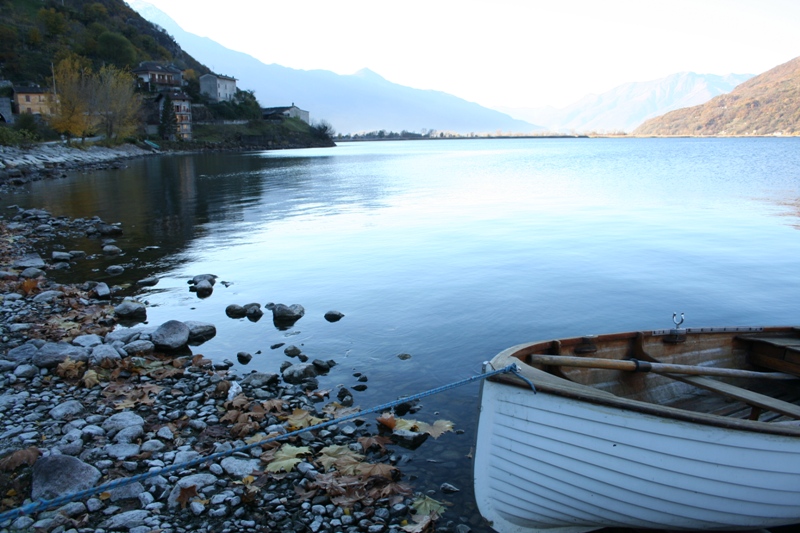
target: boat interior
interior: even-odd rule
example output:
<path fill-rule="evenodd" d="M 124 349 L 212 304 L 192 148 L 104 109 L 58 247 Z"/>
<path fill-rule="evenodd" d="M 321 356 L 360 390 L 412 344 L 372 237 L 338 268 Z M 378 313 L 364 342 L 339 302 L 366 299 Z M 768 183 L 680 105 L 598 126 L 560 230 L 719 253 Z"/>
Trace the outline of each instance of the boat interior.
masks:
<path fill-rule="evenodd" d="M 561 379 L 552 381 L 554 389 L 559 389 L 557 383 L 565 380 L 570 384 L 560 388 L 567 394 L 581 394 L 580 389 L 592 388 L 592 400 L 601 401 L 609 396 L 687 412 L 734 420 L 785 424 L 800 432 L 800 328 L 782 327 L 760 328 L 688 328 L 570 338 L 514 347 L 507 355 L 539 371 L 530 377 L 541 382 L 542 372 Z M 543 385 L 547 389 L 552 383 L 545 377 Z"/>

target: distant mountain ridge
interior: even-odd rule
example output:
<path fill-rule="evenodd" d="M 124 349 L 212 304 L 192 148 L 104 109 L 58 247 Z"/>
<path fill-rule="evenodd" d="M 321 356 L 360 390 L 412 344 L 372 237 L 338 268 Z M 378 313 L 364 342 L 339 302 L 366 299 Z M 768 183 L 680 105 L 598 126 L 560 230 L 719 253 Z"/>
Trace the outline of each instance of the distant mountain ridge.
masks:
<path fill-rule="evenodd" d="M 186 32 L 170 17 L 155 7 L 141 0 L 130 0 L 129 5 L 148 20 L 164 28 L 187 51 L 217 72 L 237 78 L 239 88 L 253 90 L 260 103 L 265 107 L 294 104 L 310 112 L 312 120 L 327 120 L 339 133 L 354 133 L 380 130 L 395 131 L 420 131 L 424 129 L 460 133 L 530 133 L 542 131 L 542 127 L 439 91 L 421 90 L 395 84 L 366 69 L 352 75 L 341 75 L 325 70 L 298 70 L 274 64 L 265 64 L 250 55 L 228 49 L 213 40 Z"/>
<path fill-rule="evenodd" d="M 626 83 L 599 95 L 591 94 L 564 108 L 557 109 L 552 107 L 529 109 L 498 108 L 513 116 L 543 125 L 547 130 L 555 132 L 599 133 L 630 132 L 647 120 L 676 109 L 701 104 L 718 95 L 728 93 L 741 83 L 752 77 L 752 74 L 731 74 L 724 76 L 683 72 L 652 81 Z"/>
<path fill-rule="evenodd" d="M 634 135 L 655 135 L 660 136 L 675 135 L 728 136 L 743 135 L 800 135 L 800 56 L 754 77 L 738 86 L 728 94 L 720 95 L 701 105 L 677 110 L 647 121 L 634 131 Z"/>

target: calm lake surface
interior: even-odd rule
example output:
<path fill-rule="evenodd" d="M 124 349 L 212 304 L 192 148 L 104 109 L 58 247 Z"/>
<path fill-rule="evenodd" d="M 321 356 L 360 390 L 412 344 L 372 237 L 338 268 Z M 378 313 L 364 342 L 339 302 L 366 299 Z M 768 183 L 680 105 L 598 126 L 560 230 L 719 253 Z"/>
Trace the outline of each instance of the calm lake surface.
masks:
<path fill-rule="evenodd" d="M 108 222 L 123 222 L 125 234 L 117 243 L 125 252 L 123 258 L 84 260 L 61 281 L 100 280 L 119 285 L 156 274 L 161 282 L 137 294 L 149 303 L 148 324 L 157 325 L 170 319 L 214 322 L 218 336 L 193 351 L 216 360 L 236 360 L 237 351 L 255 355 L 249 366 L 234 365 L 240 375 L 253 370 L 276 372 L 287 356 L 270 346 L 283 342 L 300 346 L 310 358 L 337 360 L 338 366 L 320 380 L 322 388 L 353 387 L 357 371 L 368 376 L 368 390 L 355 394 L 357 405 L 365 408 L 478 374 L 483 360 L 516 343 L 575 335 L 671 327 L 673 311 L 686 313 L 686 326 L 798 325 L 800 320 L 800 139 L 518 139 L 343 143 L 335 148 L 265 152 L 163 156 L 132 161 L 125 170 L 72 175 L 67 179 L 34 183 L 4 201 L 72 217 L 99 216 Z M 464 433 L 449 433 L 409 453 L 413 460 L 402 468 L 420 491 L 437 490 L 433 497 L 455 503 L 445 519 L 473 518 L 470 451 L 476 425 L 478 384 L 425 399 L 415 418 L 429 422 L 444 417 Z M 226 318 L 226 305 L 251 303 L 303 304 L 307 314 L 288 331 L 276 330 L 268 313 L 258 322 Z M 208 272 L 231 284 L 217 284 L 211 297 L 201 300 L 188 290 L 187 279 Z M 97 239 L 66 243 L 66 248 L 100 253 Z M 126 273 L 110 279 L 104 272 L 109 264 L 128 264 Z M 437 488 L 446 481 L 463 489 L 456 495 L 442 495 Z M 332 308 L 346 314 L 340 322 L 328 323 L 322 316 Z"/>

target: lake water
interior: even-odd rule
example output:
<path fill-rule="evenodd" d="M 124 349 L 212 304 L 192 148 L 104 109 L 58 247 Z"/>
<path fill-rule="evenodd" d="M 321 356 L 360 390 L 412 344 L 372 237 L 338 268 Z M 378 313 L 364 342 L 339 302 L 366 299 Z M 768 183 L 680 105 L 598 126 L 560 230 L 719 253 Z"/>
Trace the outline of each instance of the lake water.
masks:
<path fill-rule="evenodd" d="M 800 312 L 800 139 L 518 139 L 343 143 L 335 148 L 268 152 L 163 156 L 132 161 L 125 170 L 77 174 L 62 180 L 34 183 L 5 202 L 46 209 L 55 215 L 94 216 L 124 224 L 123 258 L 84 260 L 63 281 L 101 280 L 119 285 L 156 274 L 160 284 L 137 294 L 149 302 L 148 321 L 155 326 L 169 319 L 210 321 L 217 326 L 218 337 L 193 350 L 215 360 L 236 360 L 237 351 L 254 354 L 251 364 L 234 366 L 240 374 L 254 370 L 275 372 L 287 356 L 270 346 L 283 342 L 300 346 L 310 358 L 333 359 L 339 364 L 321 382 L 323 388 L 353 387 L 358 371 L 368 376 L 368 390 L 355 394 L 357 404 L 364 408 L 478 374 L 483 360 L 516 343 L 575 335 L 671 327 L 673 311 L 686 313 L 686 327 L 799 324 Z M 418 490 L 438 490 L 434 497 L 455 503 L 445 518 L 473 517 L 470 457 L 476 419 L 478 385 L 471 385 L 427 399 L 416 418 L 430 422 L 444 417 L 464 432 L 428 440 L 402 468 Z M 288 331 L 275 329 L 268 313 L 259 323 L 225 317 L 226 305 L 251 303 L 303 304 L 307 314 Z M 187 279 L 208 272 L 231 285 L 217 284 L 212 296 L 201 300 L 188 290 Z M 67 248 L 100 253 L 98 240 L 67 242 Z M 126 273 L 110 279 L 104 267 L 127 263 Z M 332 308 L 346 315 L 339 323 L 328 323 L 322 316 Z M 450 497 L 437 492 L 444 481 L 463 489 Z"/>

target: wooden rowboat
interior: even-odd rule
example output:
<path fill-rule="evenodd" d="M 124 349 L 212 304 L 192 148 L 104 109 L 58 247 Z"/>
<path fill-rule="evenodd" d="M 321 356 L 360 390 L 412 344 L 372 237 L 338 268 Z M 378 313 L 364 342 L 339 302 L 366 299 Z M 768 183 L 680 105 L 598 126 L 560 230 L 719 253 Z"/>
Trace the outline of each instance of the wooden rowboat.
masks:
<path fill-rule="evenodd" d="M 800 523 L 800 382 L 791 373 L 800 375 L 800 329 L 784 327 L 679 329 L 600 335 L 518 345 L 499 353 L 486 366 L 496 370 L 517 362 L 520 376 L 502 374 L 483 381 L 474 468 L 476 502 L 483 517 L 499 533 L 559 532 L 576 533 L 607 527 L 647 528 L 677 530 L 748 530 Z"/>

